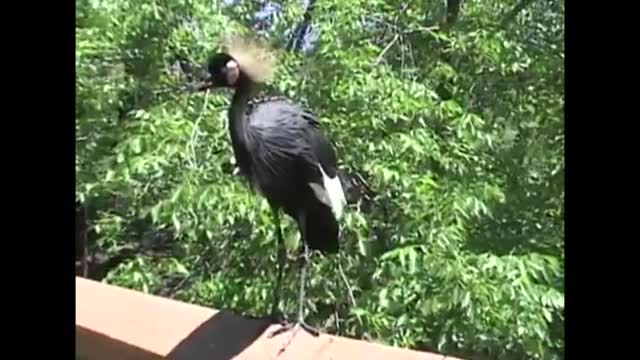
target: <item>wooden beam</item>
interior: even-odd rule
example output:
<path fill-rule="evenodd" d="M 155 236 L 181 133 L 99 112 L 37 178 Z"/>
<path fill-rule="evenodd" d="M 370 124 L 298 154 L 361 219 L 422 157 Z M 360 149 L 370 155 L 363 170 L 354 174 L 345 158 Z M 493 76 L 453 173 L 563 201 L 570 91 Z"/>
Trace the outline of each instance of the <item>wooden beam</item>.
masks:
<path fill-rule="evenodd" d="M 278 327 L 263 320 L 246 318 L 225 311 L 221 311 L 142 293 L 82 278 L 76 276 L 76 354 L 92 360 L 109 359 L 189 359 L 193 360 L 208 359 L 279 359 L 283 360 L 304 359 L 314 359 L 419 360 L 434 360 L 455 359 L 441 355 L 415 351 L 323 334 L 315 338 L 301 330 L 284 352 L 278 353 L 290 337 L 290 333 L 285 333 L 272 338 L 267 338 L 267 334 Z"/>

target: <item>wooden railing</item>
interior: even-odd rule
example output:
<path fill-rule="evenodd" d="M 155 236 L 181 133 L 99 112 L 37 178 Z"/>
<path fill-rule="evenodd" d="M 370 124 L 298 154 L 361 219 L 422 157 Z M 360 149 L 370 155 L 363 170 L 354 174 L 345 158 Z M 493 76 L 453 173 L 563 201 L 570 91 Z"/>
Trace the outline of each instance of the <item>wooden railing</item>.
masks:
<path fill-rule="evenodd" d="M 76 359 L 84 358 L 89 360 L 164 359 L 216 360 L 237 359 L 265 359 L 300 360 L 309 359 L 358 360 L 441 360 L 454 358 L 441 355 L 403 349 L 346 338 L 322 334 L 317 338 L 300 331 L 283 353 L 279 351 L 290 338 L 290 332 L 270 338 L 266 335 L 277 327 L 262 320 L 246 318 L 229 313 L 134 291 L 82 278 L 76 276 Z"/>

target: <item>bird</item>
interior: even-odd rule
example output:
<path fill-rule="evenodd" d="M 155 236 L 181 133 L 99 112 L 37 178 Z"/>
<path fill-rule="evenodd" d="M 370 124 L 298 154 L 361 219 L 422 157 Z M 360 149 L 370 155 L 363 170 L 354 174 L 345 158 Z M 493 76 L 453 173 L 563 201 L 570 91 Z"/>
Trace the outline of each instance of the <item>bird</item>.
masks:
<path fill-rule="evenodd" d="M 198 82 L 191 87 L 195 91 L 205 91 L 224 88 L 231 89 L 233 94 L 228 111 L 228 127 L 235 164 L 235 172 L 245 179 L 252 190 L 267 200 L 274 219 L 278 269 L 270 316 L 282 325 L 272 336 L 296 327 L 304 329 L 315 337 L 320 332 L 305 322 L 304 307 L 306 268 L 311 252 L 315 251 L 324 254 L 335 254 L 339 252 L 340 222 L 347 203 L 338 171 L 337 151 L 313 111 L 299 102 L 284 96 L 258 96 L 258 89 L 272 80 L 275 72 L 275 55 L 265 43 L 249 37 L 231 36 L 222 41 L 222 47 L 207 59 L 206 70 Z M 292 218 L 297 224 L 303 248 L 303 257 L 300 271 L 299 306 L 297 321 L 285 321 L 278 308 L 285 258 L 285 251 L 281 228 L 281 212 Z"/>

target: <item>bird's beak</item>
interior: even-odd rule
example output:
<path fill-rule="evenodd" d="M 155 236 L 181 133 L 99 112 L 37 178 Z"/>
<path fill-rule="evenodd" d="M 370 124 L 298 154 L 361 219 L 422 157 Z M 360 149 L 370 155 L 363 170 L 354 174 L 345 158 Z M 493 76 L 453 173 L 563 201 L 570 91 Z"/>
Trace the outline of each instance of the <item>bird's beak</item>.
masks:
<path fill-rule="evenodd" d="M 154 92 L 157 94 L 171 93 L 182 94 L 186 94 L 204 91 L 216 86 L 215 82 L 212 76 L 205 70 L 200 70 L 198 73 L 191 75 L 193 79 L 185 81 L 180 85 L 159 89 Z"/>
<path fill-rule="evenodd" d="M 192 74 L 193 78 L 185 87 L 188 92 L 201 92 L 209 89 L 216 86 L 215 80 L 207 70 L 206 65 L 200 65 Z"/>
<path fill-rule="evenodd" d="M 188 89 L 193 92 L 197 92 L 204 91 L 213 87 L 214 85 L 213 79 L 211 76 L 207 75 L 207 76 L 200 79 L 192 83 L 187 85 Z"/>

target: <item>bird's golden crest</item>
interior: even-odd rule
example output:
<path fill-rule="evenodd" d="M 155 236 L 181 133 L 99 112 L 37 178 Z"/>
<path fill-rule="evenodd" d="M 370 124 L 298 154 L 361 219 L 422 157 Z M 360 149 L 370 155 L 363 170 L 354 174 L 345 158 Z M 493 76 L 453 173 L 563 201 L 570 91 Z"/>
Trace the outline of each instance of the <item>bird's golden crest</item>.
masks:
<path fill-rule="evenodd" d="M 275 72 L 276 62 L 276 58 L 274 53 L 264 41 L 249 38 L 238 35 L 233 35 L 227 37 L 223 42 L 222 51 L 234 58 L 237 62 L 241 70 L 253 81 L 259 83 L 265 83 L 272 80 Z"/>

